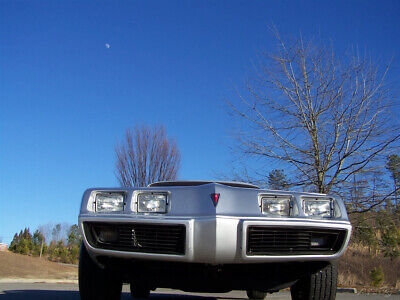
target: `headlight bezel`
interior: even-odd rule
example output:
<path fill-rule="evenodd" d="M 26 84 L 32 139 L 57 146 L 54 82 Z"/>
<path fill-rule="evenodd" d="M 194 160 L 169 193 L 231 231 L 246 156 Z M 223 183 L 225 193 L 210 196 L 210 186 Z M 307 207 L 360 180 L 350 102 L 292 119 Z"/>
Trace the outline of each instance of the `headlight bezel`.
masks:
<path fill-rule="evenodd" d="M 303 212 L 305 216 L 309 218 L 322 219 L 335 219 L 336 204 L 334 199 L 330 197 L 320 197 L 308 196 L 304 196 L 302 197 L 301 198 L 301 207 Z M 325 216 L 320 214 L 323 214 L 321 213 L 317 214 L 313 214 L 307 213 L 307 212 L 306 203 L 308 201 L 316 203 L 321 203 L 320 205 L 324 205 L 322 203 L 329 203 L 329 215 Z"/>
<path fill-rule="evenodd" d="M 126 200 L 126 192 L 122 191 L 96 191 L 93 197 L 93 204 L 94 212 L 97 213 L 120 213 L 124 211 L 125 210 Z M 121 197 L 121 205 L 114 206 L 118 209 L 99 209 L 99 204 L 100 206 L 101 200 L 97 197 L 102 196 L 112 199 L 113 197 L 112 198 L 113 195 Z M 106 202 L 104 198 L 102 201 Z"/>
<path fill-rule="evenodd" d="M 165 191 L 135 191 L 134 199 L 135 207 L 134 211 L 139 214 L 167 214 L 170 208 L 170 193 Z M 154 197 L 160 196 L 164 196 L 165 200 L 164 209 L 159 211 L 144 210 L 141 208 L 140 197 L 143 196 L 156 196 Z M 149 202 L 152 200 L 146 200 Z"/>
<path fill-rule="evenodd" d="M 292 195 L 283 195 L 265 194 L 261 194 L 259 197 L 259 204 L 261 212 L 261 214 L 268 217 L 279 218 L 291 217 L 293 215 L 294 201 L 294 200 Z M 286 201 L 287 205 L 287 213 L 285 214 L 274 213 L 270 211 L 271 212 L 267 212 L 266 209 L 269 201 L 271 205 L 284 201 Z"/>

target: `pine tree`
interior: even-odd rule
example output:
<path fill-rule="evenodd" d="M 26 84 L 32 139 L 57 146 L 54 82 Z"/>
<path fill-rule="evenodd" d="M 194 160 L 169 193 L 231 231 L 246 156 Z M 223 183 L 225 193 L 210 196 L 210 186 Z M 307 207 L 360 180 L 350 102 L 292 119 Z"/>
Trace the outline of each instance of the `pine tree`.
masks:
<path fill-rule="evenodd" d="M 268 178 L 268 184 L 269 188 L 276 190 L 283 190 L 289 188 L 289 184 L 285 174 L 284 175 L 284 171 L 280 169 L 274 169 L 269 173 Z"/>
<path fill-rule="evenodd" d="M 397 211 L 399 209 L 398 204 L 398 191 L 400 183 L 400 157 L 396 154 L 392 154 L 394 155 L 389 155 L 387 160 L 386 167 L 390 172 L 393 180 L 394 186 L 394 197 L 395 207 Z"/>

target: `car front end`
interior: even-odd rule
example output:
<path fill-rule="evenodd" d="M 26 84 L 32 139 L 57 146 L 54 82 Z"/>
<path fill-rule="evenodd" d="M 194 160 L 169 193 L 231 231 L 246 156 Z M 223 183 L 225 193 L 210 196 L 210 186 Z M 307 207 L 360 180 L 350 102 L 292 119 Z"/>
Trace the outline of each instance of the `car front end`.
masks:
<path fill-rule="evenodd" d="M 150 287 L 168 287 L 191 291 L 223 291 L 235 289 L 274 291 L 291 285 L 304 274 L 315 272 L 333 263 L 344 253 L 351 235 L 351 227 L 343 201 L 337 197 L 320 194 L 264 190 L 248 185 L 208 182 L 195 184 L 156 184 L 150 187 L 133 189 L 89 189 L 84 193 L 79 218 L 79 225 L 82 231 L 84 245 L 91 258 L 100 266 L 114 270 L 125 281 L 145 280 Z M 174 276 L 167 275 L 174 269 Z M 206 283 L 200 286 L 199 282 Z"/>

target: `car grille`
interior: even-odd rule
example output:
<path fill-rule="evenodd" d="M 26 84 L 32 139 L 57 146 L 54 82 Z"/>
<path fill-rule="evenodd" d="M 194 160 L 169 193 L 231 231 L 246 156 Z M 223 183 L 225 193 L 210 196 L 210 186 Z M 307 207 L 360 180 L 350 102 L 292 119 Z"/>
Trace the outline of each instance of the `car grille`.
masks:
<path fill-rule="evenodd" d="M 174 225 L 166 224 L 153 224 L 133 223 L 125 224 L 84 222 L 86 238 L 91 245 L 96 248 L 124 251 L 150 253 L 167 254 L 184 255 L 185 251 L 186 229 L 185 225 L 179 224 Z"/>
<path fill-rule="evenodd" d="M 346 234 L 346 230 L 328 229 L 292 228 L 279 228 L 264 226 L 249 226 L 247 233 L 247 255 L 279 255 L 324 254 L 334 254 L 340 250 L 344 242 Z"/>

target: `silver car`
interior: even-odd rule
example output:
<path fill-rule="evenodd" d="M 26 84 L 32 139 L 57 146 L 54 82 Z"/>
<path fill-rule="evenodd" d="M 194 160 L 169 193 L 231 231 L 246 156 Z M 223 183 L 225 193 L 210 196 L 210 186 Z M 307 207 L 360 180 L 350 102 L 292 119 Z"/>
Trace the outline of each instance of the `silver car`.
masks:
<path fill-rule="evenodd" d="M 246 290 L 250 299 L 262 299 L 268 294 L 290 286 L 292 299 L 335 299 L 337 279 L 337 260 L 344 252 L 351 236 L 351 227 L 343 201 L 337 197 L 322 194 L 265 190 L 250 184 L 233 182 L 191 181 L 159 182 L 143 188 L 94 188 L 86 190 L 83 196 L 79 217 L 79 225 L 83 235 L 79 267 L 79 286 L 81 299 L 119 299 L 123 283 L 130 283 L 132 297 L 145 298 L 158 287 L 177 289 L 194 292 L 225 292 L 233 290 Z"/>

